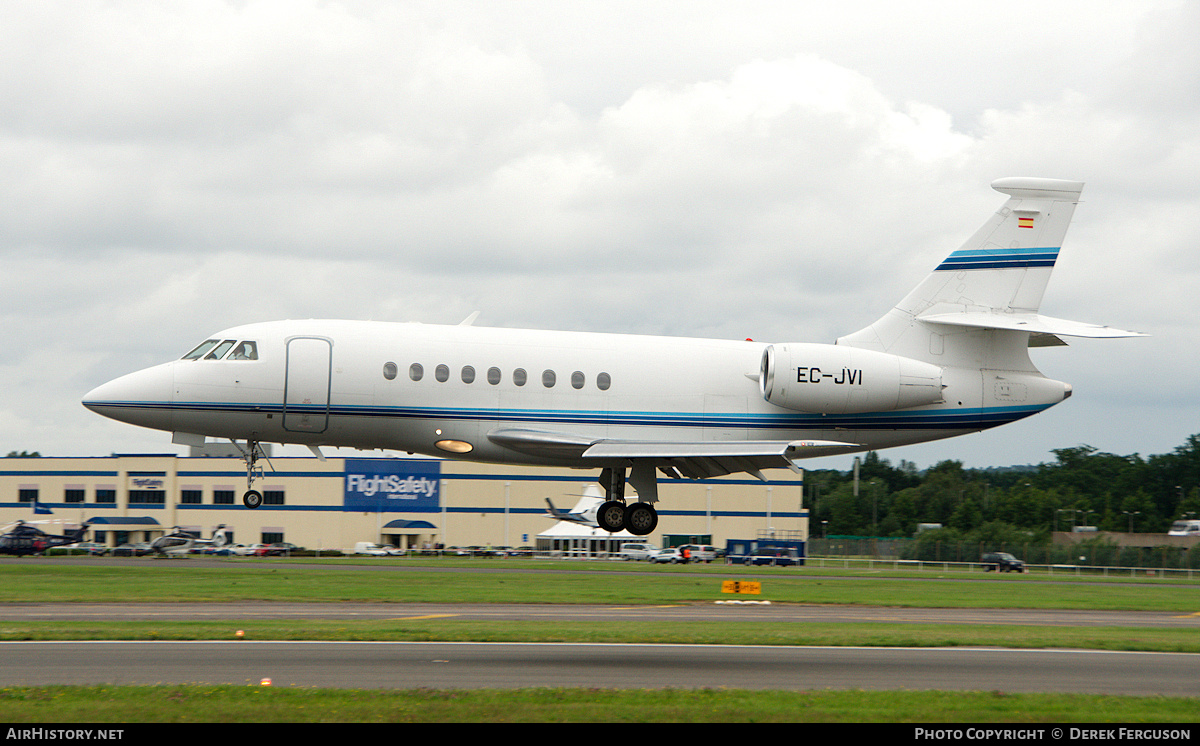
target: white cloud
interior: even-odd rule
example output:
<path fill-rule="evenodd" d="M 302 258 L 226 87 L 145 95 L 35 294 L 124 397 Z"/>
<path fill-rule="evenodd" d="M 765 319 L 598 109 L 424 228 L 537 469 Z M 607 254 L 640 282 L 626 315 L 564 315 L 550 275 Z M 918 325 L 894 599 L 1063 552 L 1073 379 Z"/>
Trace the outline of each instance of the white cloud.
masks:
<path fill-rule="evenodd" d="M 994 177 L 1022 175 L 1085 179 L 1089 183 L 1045 304 L 1053 315 L 1145 329 L 1155 338 L 1047 351 L 1047 372 L 1079 383 L 1072 401 L 1015 429 L 965 441 L 979 459 L 1026 461 L 1073 441 L 1086 423 L 1106 450 L 1166 451 L 1196 429 L 1197 391 L 1188 377 L 1197 340 L 1190 309 L 1198 288 L 1200 134 L 1194 125 L 1200 99 L 1195 3 L 1024 2 L 973 8 L 950 2 L 824 4 L 752 3 L 353 3 L 196 1 L 163 6 L 120 2 L 0 3 L 7 21 L 0 29 L 0 251 L 0 313 L 10 342 L 0 354 L 0 386 L 22 394 L 0 406 L 0 449 L 105 454 L 111 441 L 166 444 L 160 436 L 102 423 L 76 404 L 83 391 L 108 376 L 177 355 L 215 329 L 258 319 L 328 315 L 453 323 L 479 307 L 485 324 L 825 342 L 871 322 L 979 225 L 1002 199 L 986 187 Z M 1163 392 L 1116 429 L 1094 413 L 1121 402 L 1144 402 L 1148 391 Z M 1162 423 L 1163 399 L 1178 401 L 1176 418 Z M 948 459 L 964 452 L 946 444 L 934 450 Z M 1121 361 L 1135 374 L 1104 375 Z"/>

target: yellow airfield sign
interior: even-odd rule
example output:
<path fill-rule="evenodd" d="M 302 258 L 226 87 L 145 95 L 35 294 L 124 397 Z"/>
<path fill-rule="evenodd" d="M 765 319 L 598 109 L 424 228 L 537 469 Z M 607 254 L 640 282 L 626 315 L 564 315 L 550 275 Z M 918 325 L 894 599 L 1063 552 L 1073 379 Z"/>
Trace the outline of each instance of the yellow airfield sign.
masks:
<path fill-rule="evenodd" d="M 747 594 L 752 594 L 757 595 L 761 594 L 761 581 L 722 581 L 722 593 Z"/>

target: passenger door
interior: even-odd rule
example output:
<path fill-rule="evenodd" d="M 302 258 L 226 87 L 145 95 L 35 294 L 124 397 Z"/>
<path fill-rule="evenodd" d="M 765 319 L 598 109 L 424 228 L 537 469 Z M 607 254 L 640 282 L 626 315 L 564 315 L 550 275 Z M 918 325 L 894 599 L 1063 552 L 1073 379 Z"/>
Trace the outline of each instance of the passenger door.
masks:
<path fill-rule="evenodd" d="M 312 337 L 296 337 L 287 341 L 287 360 L 284 390 L 284 406 L 283 425 L 285 430 L 293 432 L 318 433 L 324 432 L 328 425 L 332 360 L 332 342 L 326 338 Z"/>

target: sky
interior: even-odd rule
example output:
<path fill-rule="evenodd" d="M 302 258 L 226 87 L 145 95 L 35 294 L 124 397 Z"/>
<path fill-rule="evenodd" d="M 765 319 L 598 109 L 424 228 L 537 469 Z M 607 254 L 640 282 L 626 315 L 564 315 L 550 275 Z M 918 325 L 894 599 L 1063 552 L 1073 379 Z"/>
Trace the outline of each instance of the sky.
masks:
<path fill-rule="evenodd" d="M 924 468 L 949 458 L 976 467 L 1052 462 L 1054 449 L 1086 445 L 1120 455 L 1169 453 L 1200 428 L 1200 339 L 1195 314 L 1200 275 L 1200 3 L 1171 1 L 845 2 L 578 1 L 411 2 L 0 0 L 0 452 L 35 451 L 50 457 L 183 452 L 166 434 L 109 421 L 80 406 L 86 391 L 124 373 L 177 358 L 219 329 L 255 321 L 326 317 L 454 324 L 480 310 L 479 325 L 793 342 L 831 342 L 876 320 L 1005 202 L 988 184 L 1008 175 L 1082 180 L 1087 184 L 1041 308 L 1046 315 L 1146 332 L 1144 339 L 1084 340 L 1032 353 L 1044 374 L 1073 385 L 1074 397 L 1042 414 L 992 431 L 880 453 Z M 808 461 L 810 468 L 849 468 L 851 456 Z"/>

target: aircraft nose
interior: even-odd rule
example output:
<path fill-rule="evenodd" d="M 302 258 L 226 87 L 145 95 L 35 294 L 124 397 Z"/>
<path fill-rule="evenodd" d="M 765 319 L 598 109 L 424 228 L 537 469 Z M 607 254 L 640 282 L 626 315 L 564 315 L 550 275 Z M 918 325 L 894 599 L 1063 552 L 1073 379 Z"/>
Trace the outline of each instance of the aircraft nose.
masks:
<path fill-rule="evenodd" d="M 170 364 L 152 367 L 123 376 L 97 387 L 86 394 L 82 401 L 83 406 L 94 412 L 119 421 L 151 428 L 170 430 L 172 417 L 173 377 Z"/>

